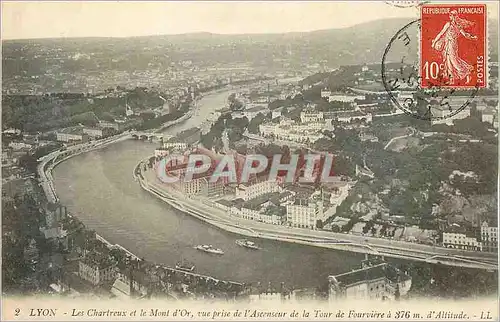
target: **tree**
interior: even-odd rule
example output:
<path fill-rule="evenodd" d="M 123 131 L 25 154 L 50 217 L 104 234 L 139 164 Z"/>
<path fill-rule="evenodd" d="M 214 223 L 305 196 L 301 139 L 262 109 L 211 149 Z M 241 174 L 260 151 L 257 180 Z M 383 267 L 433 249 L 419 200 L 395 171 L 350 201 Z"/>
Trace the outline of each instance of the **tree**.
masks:
<path fill-rule="evenodd" d="M 19 165 L 27 170 L 31 173 L 37 173 L 37 158 L 31 154 L 25 154 L 19 158 Z"/>
<path fill-rule="evenodd" d="M 114 122 L 114 117 L 111 113 L 107 112 L 103 112 L 100 116 L 99 118 L 104 121 L 113 122 Z"/>
<path fill-rule="evenodd" d="M 363 228 L 363 230 L 362 230 L 364 234 L 367 234 L 369 230 L 370 231 L 373 227 L 374 229 L 374 222 L 371 220 L 366 223 L 366 224 Z"/>
<path fill-rule="evenodd" d="M 299 121 L 300 119 L 300 115 L 303 109 L 304 108 L 296 107 L 293 110 L 285 112 L 282 111 L 282 113 L 284 116 L 289 118 L 295 121 Z"/>
<path fill-rule="evenodd" d="M 259 125 L 260 125 L 266 121 L 267 117 L 262 114 L 258 114 L 257 116 L 252 119 L 248 125 L 248 132 L 254 134 L 259 134 Z"/>
<path fill-rule="evenodd" d="M 341 231 L 344 232 L 349 232 L 358 221 L 359 221 L 358 218 L 354 217 L 352 217 L 348 222 L 347 224 L 342 227 Z"/>
<path fill-rule="evenodd" d="M 245 144 L 241 144 L 243 145 L 237 145 L 235 149 L 237 153 L 244 155 L 248 154 L 248 146 Z"/>

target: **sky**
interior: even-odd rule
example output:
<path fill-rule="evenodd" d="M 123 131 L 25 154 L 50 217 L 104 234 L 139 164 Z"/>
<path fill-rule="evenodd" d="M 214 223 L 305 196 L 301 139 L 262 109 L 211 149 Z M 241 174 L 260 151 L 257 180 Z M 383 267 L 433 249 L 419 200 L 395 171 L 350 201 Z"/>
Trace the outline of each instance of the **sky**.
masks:
<path fill-rule="evenodd" d="M 261 33 L 276 33 L 315 30 L 346 27 L 373 20 L 388 18 L 418 18 L 417 8 L 398 8 L 381 1 L 375 2 L 358 1 L 354 2 L 327 1 L 309 2 L 270 2 L 218 2 L 212 1 L 200 2 L 176 1 L 166 2 L 158 1 L 154 2 L 112 1 L 107 2 L 89 1 L 2 1 L 2 39 L 20 39 L 70 37 L 119 37 L 206 32 L 226 34 Z"/>

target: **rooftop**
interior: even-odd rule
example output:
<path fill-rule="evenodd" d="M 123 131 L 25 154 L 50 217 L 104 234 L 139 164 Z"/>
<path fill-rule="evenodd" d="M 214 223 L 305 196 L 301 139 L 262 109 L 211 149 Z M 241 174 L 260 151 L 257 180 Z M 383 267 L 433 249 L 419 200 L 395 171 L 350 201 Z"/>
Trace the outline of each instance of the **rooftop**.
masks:
<path fill-rule="evenodd" d="M 91 252 L 93 253 L 88 253 L 84 258 L 79 261 L 83 262 L 85 264 L 94 268 L 98 267 L 100 269 L 106 268 L 115 264 L 113 260 L 108 256 L 104 254 L 95 252 Z"/>
<path fill-rule="evenodd" d="M 61 133 L 70 134 L 80 135 L 83 134 L 83 127 L 79 126 L 74 126 L 76 127 L 70 127 L 57 130 L 57 133 Z"/>
<path fill-rule="evenodd" d="M 257 112 L 262 111 L 267 109 L 266 107 L 260 106 L 256 106 L 245 110 L 245 112 Z"/>
<path fill-rule="evenodd" d="M 216 202 L 227 207 L 231 207 L 234 203 L 234 202 L 229 200 L 223 199 L 219 200 Z"/>
<path fill-rule="evenodd" d="M 349 286 L 361 282 L 375 280 L 381 278 L 386 278 L 392 282 L 397 282 L 398 278 L 404 280 L 410 278 L 408 275 L 402 274 L 400 270 L 392 266 L 387 263 L 382 263 L 376 265 L 364 267 L 353 271 L 333 276 L 336 280 L 344 286 Z"/>
<path fill-rule="evenodd" d="M 262 205 L 263 204 L 268 201 L 273 203 L 279 205 L 279 193 L 277 192 L 273 192 L 275 193 L 271 193 L 265 194 L 256 198 L 249 200 L 243 204 L 243 207 L 249 209 L 257 210 L 261 209 Z"/>

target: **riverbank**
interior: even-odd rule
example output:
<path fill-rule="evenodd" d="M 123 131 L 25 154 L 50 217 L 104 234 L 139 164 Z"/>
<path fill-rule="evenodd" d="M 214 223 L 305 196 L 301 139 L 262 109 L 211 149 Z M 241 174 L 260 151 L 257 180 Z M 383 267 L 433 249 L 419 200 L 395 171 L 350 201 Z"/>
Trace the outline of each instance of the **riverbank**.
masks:
<path fill-rule="evenodd" d="M 54 179 L 52 174 L 56 166 L 73 157 L 89 152 L 100 149 L 125 140 L 132 139 L 131 132 L 124 132 L 115 136 L 95 141 L 87 142 L 71 146 L 62 151 L 60 150 L 54 151 L 40 158 L 37 170 L 40 180 L 40 184 L 44 191 L 46 197 L 49 202 L 54 203 L 60 202 L 54 186 Z M 232 86 L 231 88 L 223 88 L 214 90 L 204 93 L 202 97 L 197 99 L 194 107 L 181 117 L 161 125 L 161 127 L 150 130 L 156 132 L 161 132 L 185 122 L 192 118 L 196 111 L 202 108 L 203 104 L 200 101 L 215 94 L 220 94 L 225 92 L 229 93 L 234 90 L 247 86 L 247 85 Z M 140 258 L 121 245 L 111 243 L 102 236 L 98 235 L 99 239 L 106 244 L 123 250 L 131 256 Z"/>
<path fill-rule="evenodd" d="M 155 177 L 153 171 L 139 172 L 139 166 L 145 161 L 141 161 L 134 169 L 134 179 L 139 182 L 141 188 L 177 209 L 209 224 L 223 230 L 248 237 L 268 239 L 344 251 L 384 256 L 408 260 L 424 261 L 429 263 L 492 270 L 497 270 L 496 260 L 487 253 L 466 252 L 439 247 L 392 241 L 348 234 L 337 234 L 329 232 L 316 230 L 309 230 L 266 224 L 234 217 L 228 216 L 226 212 L 214 207 L 213 202 L 206 200 L 191 200 L 182 195 L 155 182 Z"/>
<path fill-rule="evenodd" d="M 64 151 L 58 150 L 48 154 L 39 159 L 39 163 L 37 167 L 37 172 L 41 180 L 41 184 L 43 188 L 48 200 L 53 203 L 58 202 L 57 194 L 53 185 L 53 181 L 52 172 L 55 167 L 62 162 L 67 160 L 71 157 L 102 148 L 109 145 L 131 138 L 130 133 L 128 132 L 124 132 L 111 137 L 100 140 L 83 143 L 71 146 Z M 228 92 L 234 89 L 222 88 L 205 93 L 201 98 L 197 98 L 193 109 L 191 109 L 181 117 L 175 120 L 169 121 L 156 128 L 151 129 L 149 130 L 156 133 L 164 131 L 171 127 L 173 127 L 190 119 L 199 107 L 198 103 L 203 97 L 227 91 Z M 62 154 L 63 158 L 54 162 Z M 53 164 L 49 165 L 50 161 Z"/>

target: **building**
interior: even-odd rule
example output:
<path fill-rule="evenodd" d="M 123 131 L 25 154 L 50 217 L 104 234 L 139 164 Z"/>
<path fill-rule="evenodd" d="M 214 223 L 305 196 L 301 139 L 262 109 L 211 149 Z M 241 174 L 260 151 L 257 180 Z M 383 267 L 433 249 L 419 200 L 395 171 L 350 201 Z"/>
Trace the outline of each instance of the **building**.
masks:
<path fill-rule="evenodd" d="M 211 197 L 220 196 L 224 194 L 224 188 L 227 178 L 220 178 L 215 182 L 210 182 L 210 175 L 204 174 L 197 176 L 193 176 L 193 179 L 188 181 L 184 179 L 184 175 L 182 173 L 177 183 L 173 183 L 181 192 L 189 196 L 200 195 L 200 196 Z"/>
<path fill-rule="evenodd" d="M 324 120 L 324 114 L 323 112 L 319 112 L 309 109 L 305 109 L 307 110 L 303 110 L 300 114 L 300 118 L 302 123 L 307 123 L 312 122 L 316 123 L 323 122 Z"/>
<path fill-rule="evenodd" d="M 264 204 L 260 213 L 259 221 L 262 222 L 275 225 L 282 225 L 286 220 L 286 209 L 273 204 Z"/>
<path fill-rule="evenodd" d="M 270 224 L 279 225 L 284 223 L 286 216 L 284 208 L 279 206 L 279 193 L 275 192 L 262 195 L 257 198 L 247 201 L 240 198 L 231 201 L 225 200 L 221 200 L 215 203 L 217 207 L 226 211 L 232 216 L 238 217 L 244 219 L 257 221 Z"/>
<path fill-rule="evenodd" d="M 443 246 L 448 248 L 452 248 L 468 250 L 481 250 L 481 244 L 476 237 L 467 236 L 465 232 L 460 232 L 455 229 L 451 230 L 453 231 L 447 232 L 443 232 Z"/>
<path fill-rule="evenodd" d="M 332 94 L 328 96 L 329 103 L 330 102 L 337 102 L 350 103 L 354 103 L 356 99 L 357 100 L 365 100 L 365 96 L 357 94 L 358 95 L 354 95 L 342 93 L 332 93 Z"/>
<path fill-rule="evenodd" d="M 411 276 L 385 262 L 371 263 L 365 260 L 360 269 L 355 270 L 345 273 L 328 277 L 329 287 L 329 301 L 334 302 L 340 299 L 359 300 L 391 300 L 398 299 L 399 296 L 405 296 L 411 287 Z"/>
<path fill-rule="evenodd" d="M 14 142 L 14 141 L 9 143 L 8 147 L 15 151 L 26 150 L 28 150 L 32 148 L 32 146 L 31 144 L 27 144 L 23 142 Z"/>
<path fill-rule="evenodd" d="M 324 217 L 319 219 L 323 221 L 335 215 L 337 207 L 346 199 L 349 193 L 351 186 L 348 182 L 345 181 L 335 182 L 335 186 L 331 190 L 330 198 L 329 199 L 330 206 L 327 211 L 324 212 Z"/>
<path fill-rule="evenodd" d="M 184 152 L 185 151 L 188 149 L 188 144 L 184 142 L 176 142 L 172 140 L 168 140 L 170 141 L 165 142 L 162 144 L 162 148 L 172 150 L 179 150 Z"/>
<path fill-rule="evenodd" d="M 82 127 L 70 127 L 72 128 L 68 128 L 62 129 L 56 132 L 56 140 L 61 142 L 65 142 L 82 141 L 84 137 L 84 135 Z"/>
<path fill-rule="evenodd" d="M 492 124 L 493 124 L 495 119 L 495 112 L 491 110 L 486 110 L 482 112 L 481 122 L 486 122 Z"/>
<path fill-rule="evenodd" d="M 236 189 L 236 198 L 240 198 L 246 201 L 256 198 L 262 195 L 274 192 L 280 192 L 281 188 L 276 181 L 272 180 L 267 180 L 256 178 L 245 183 L 241 183 Z"/>
<path fill-rule="evenodd" d="M 99 122 L 98 126 L 103 129 L 110 128 L 108 129 L 113 129 L 117 131 L 119 130 L 119 124 L 117 123 L 105 121 L 99 121 Z M 123 121 L 125 121 L 124 119 Z"/>
<path fill-rule="evenodd" d="M 94 138 L 99 138 L 103 137 L 103 129 L 97 128 L 83 128 L 83 133 L 88 135 L 89 137 Z"/>
<path fill-rule="evenodd" d="M 262 106 L 256 106 L 242 111 L 243 116 L 248 117 L 246 118 L 250 121 L 254 118 L 259 114 L 266 114 L 270 111 L 268 109 Z"/>
<path fill-rule="evenodd" d="M 279 140 L 286 140 L 301 143 L 307 142 L 312 143 L 324 136 L 320 133 L 324 129 L 332 129 L 331 123 L 325 121 L 321 122 L 297 123 L 288 119 L 284 119 L 277 123 L 271 122 L 259 125 L 259 131 L 262 136 L 267 137 L 273 137 Z"/>
<path fill-rule="evenodd" d="M 296 199 L 294 203 L 286 205 L 286 221 L 289 226 L 301 228 L 306 228 L 315 229 L 317 225 L 318 220 L 323 220 L 324 212 L 323 205 L 323 201 L 321 196 L 321 192 L 317 191 L 312 194 L 308 197 L 300 197 Z"/>
<path fill-rule="evenodd" d="M 280 117 L 282 116 L 282 112 L 283 108 L 282 107 L 277 109 L 272 110 L 272 119 L 276 119 L 274 118 Z"/>
<path fill-rule="evenodd" d="M 147 285 L 149 284 L 150 280 L 144 272 L 136 270 L 133 270 L 132 273 L 128 272 L 125 273 L 121 272 L 117 273 L 117 277 L 112 287 L 111 292 L 116 296 L 122 298 L 127 298 L 131 297 L 135 295 L 140 297 L 146 295 L 148 291 Z"/>
<path fill-rule="evenodd" d="M 329 98 L 331 94 L 332 94 L 330 90 L 326 88 L 325 88 L 321 90 L 321 98 Z"/>
<path fill-rule="evenodd" d="M 155 157 L 163 157 L 169 154 L 170 150 L 162 147 L 163 148 L 159 148 L 155 149 L 155 154 L 154 152 Z"/>
<path fill-rule="evenodd" d="M 447 125 L 452 126 L 454 120 L 462 119 L 470 117 L 470 108 L 465 108 L 453 115 L 450 115 L 450 107 L 446 105 L 440 106 L 435 104 L 431 109 L 432 116 L 431 121 L 431 125 L 439 124 L 443 124 Z M 460 107 L 460 105 L 452 107 L 454 112 L 456 111 L 455 109 Z"/>
<path fill-rule="evenodd" d="M 481 226 L 481 237 L 482 251 L 492 252 L 497 253 L 498 251 L 498 227 L 496 226 L 489 226 L 488 222 L 484 221 Z"/>
<path fill-rule="evenodd" d="M 372 142 L 377 142 L 379 141 L 378 137 L 372 134 L 367 133 L 363 132 L 362 131 L 359 135 L 360 140 L 363 142 L 367 141 Z"/>
<path fill-rule="evenodd" d="M 224 211 L 229 212 L 230 212 L 231 207 L 233 206 L 233 202 L 229 200 L 223 199 L 219 200 L 218 200 L 213 204 L 217 207 Z"/>
<path fill-rule="evenodd" d="M 259 282 L 256 287 L 251 288 L 249 298 L 250 302 L 257 302 L 261 303 L 264 302 L 268 304 L 274 303 L 278 305 L 286 301 L 295 301 L 296 299 L 295 291 L 289 288 L 285 287 L 284 283 L 281 283 L 279 290 L 271 286 L 271 282 L 267 287 L 262 287 Z"/>
<path fill-rule="evenodd" d="M 351 122 L 355 120 L 364 121 L 368 123 L 372 123 L 372 114 L 370 113 L 364 113 L 360 111 L 347 111 L 343 112 L 339 112 L 334 115 L 334 119 L 340 122 L 344 122 L 347 123 Z"/>
<path fill-rule="evenodd" d="M 126 117 L 129 117 L 134 115 L 134 112 L 131 107 L 127 104 L 126 105 Z"/>
<path fill-rule="evenodd" d="M 89 282 L 93 285 L 97 286 L 102 284 L 105 282 L 114 280 L 116 277 L 116 263 L 109 257 L 105 255 L 98 253 L 90 253 L 85 255 L 86 256 L 79 261 L 79 268 L 78 275 L 83 279 Z"/>

